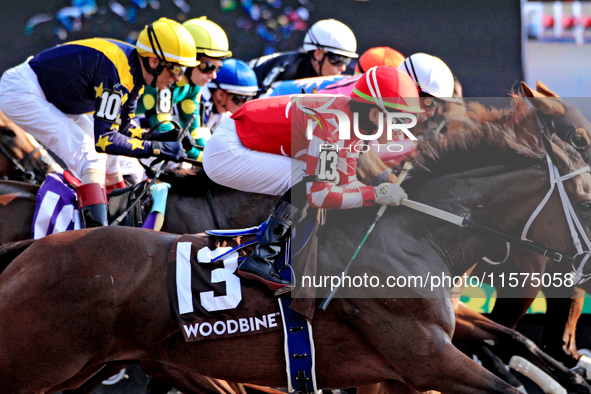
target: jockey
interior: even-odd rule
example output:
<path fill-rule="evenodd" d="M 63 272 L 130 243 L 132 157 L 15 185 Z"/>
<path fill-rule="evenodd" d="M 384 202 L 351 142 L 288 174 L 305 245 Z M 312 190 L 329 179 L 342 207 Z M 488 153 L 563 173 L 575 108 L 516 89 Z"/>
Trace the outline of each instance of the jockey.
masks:
<path fill-rule="evenodd" d="M 452 73 L 448 66 L 439 58 L 423 53 L 417 53 L 406 58 L 399 68 L 407 73 L 413 80 L 416 84 L 421 98 L 421 106 L 426 112 L 418 119 L 423 122 L 433 117 L 437 108 L 442 101 L 453 102 L 457 101 L 453 98 L 454 86 L 454 78 Z"/>
<path fill-rule="evenodd" d="M 252 99 L 256 94 L 258 90 L 258 85 L 256 75 L 250 66 L 241 60 L 233 59 L 228 59 L 223 62 L 222 69 L 217 73 L 217 78 L 208 83 L 202 90 L 201 101 L 203 108 L 202 120 L 201 124 L 212 131 L 231 114 L 235 112 L 246 102 Z"/>
<path fill-rule="evenodd" d="M 292 184 L 295 198 L 306 193 L 309 205 L 317 208 L 344 209 L 380 204 L 398 205 L 407 194 L 396 184 L 382 184 L 377 187 L 365 186 L 356 180 L 356 168 L 360 150 L 356 148 L 364 144 L 355 133 L 345 140 L 339 140 L 336 130 L 339 119 L 335 114 L 339 113 L 351 120 L 354 113 L 358 113 L 358 130 L 367 135 L 376 134 L 376 130 L 385 131 L 387 112 L 421 113 L 416 86 L 406 73 L 392 67 L 377 67 L 370 69 L 357 83 L 350 97 L 326 95 L 277 96 L 250 101 L 219 126 L 205 148 L 203 164 L 206 172 L 213 181 L 243 191 L 283 196 L 268 221 L 257 248 L 238 268 L 240 276 L 261 281 L 274 290 L 290 284 L 282 279 L 274 267 L 274 262 L 290 232 L 293 216 L 296 223 L 306 202 L 292 202 L 291 195 Z M 339 145 L 338 160 L 333 156 L 331 161 L 324 160 L 328 155 L 319 154 L 320 146 L 326 144 Z M 312 136 L 308 134 L 309 114 L 322 112 L 323 126 L 313 128 Z M 385 132 L 378 139 L 382 144 L 388 138 Z M 325 176 L 334 182 L 319 181 Z M 325 168 L 324 173 L 316 167 Z"/>
<path fill-rule="evenodd" d="M 82 185 L 77 188 L 79 209 L 84 227 L 107 225 L 107 202 L 105 186 L 124 186 L 115 154 L 140 158 L 159 156 L 169 160 L 178 161 L 185 156 L 181 144 L 176 142 L 145 141 L 129 127 L 144 85 L 149 84 L 164 89 L 181 78 L 186 68 L 197 66 L 194 42 L 188 31 L 176 22 L 162 18 L 148 26 L 140 33 L 136 47 L 116 40 L 97 38 L 70 42 L 45 51 L 4 73 L 0 82 L 0 111 L 54 152 L 81 181 Z M 86 114 L 94 112 L 94 122 Z"/>
<path fill-rule="evenodd" d="M 394 49 L 387 47 L 375 47 L 369 49 L 360 56 L 358 63 L 355 68 L 355 76 L 349 76 L 327 86 L 318 92 L 322 94 L 341 94 L 349 96 L 353 90 L 356 82 L 361 78 L 361 74 L 373 67 L 378 66 L 389 66 L 397 68 L 405 60 L 404 56 Z"/>
<path fill-rule="evenodd" d="M 144 114 L 148 124 L 141 122 L 145 127 L 152 127 L 162 121 L 171 120 L 173 110 L 176 105 L 180 126 L 184 127 L 188 119 L 193 113 L 198 119 L 192 123 L 189 130 L 190 136 L 183 140 L 183 145 L 190 159 L 199 159 L 202 151 L 194 145 L 204 146 L 209 134 L 200 128 L 200 112 L 201 90 L 205 85 L 216 77 L 222 66 L 222 61 L 231 55 L 227 37 L 224 31 L 220 26 L 204 17 L 187 20 L 182 26 L 186 28 L 192 36 L 196 46 L 198 67 L 188 68 L 182 79 L 171 86 L 164 89 L 159 89 L 155 87 L 147 87 L 138 105 L 137 114 Z M 179 130 L 172 133 L 173 125 L 167 122 L 159 126 L 156 132 L 150 138 L 162 140 L 176 140 Z"/>
<path fill-rule="evenodd" d="M 352 58 L 359 57 L 356 53 L 357 45 L 355 37 L 351 29 L 344 24 L 334 19 L 317 21 L 308 31 L 305 37 L 302 50 L 290 52 L 278 53 L 251 60 L 249 64 L 254 70 L 257 76 L 261 94 L 267 93 L 276 81 L 292 80 L 319 76 L 340 75 L 345 71 Z"/>
<path fill-rule="evenodd" d="M 405 57 L 399 52 L 389 47 L 373 47 L 364 52 L 360 57 L 358 63 L 355 67 L 355 74 L 361 74 L 375 66 L 388 65 L 388 66 L 397 67 L 405 60 Z"/>

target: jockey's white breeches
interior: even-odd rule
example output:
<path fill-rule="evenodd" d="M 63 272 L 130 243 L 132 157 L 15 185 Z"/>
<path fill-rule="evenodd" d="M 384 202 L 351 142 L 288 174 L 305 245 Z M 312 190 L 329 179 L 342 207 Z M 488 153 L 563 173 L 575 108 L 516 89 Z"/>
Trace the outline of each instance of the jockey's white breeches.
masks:
<path fill-rule="evenodd" d="M 0 81 L 0 110 L 10 119 L 57 155 L 79 179 L 89 174 L 93 174 L 94 182 L 105 184 L 105 173 L 114 174 L 119 172 L 118 158 L 104 153 L 98 153 L 95 148 L 94 126 L 92 116 L 65 114 L 47 100 L 35 74 L 27 61 L 5 72 Z"/>
<path fill-rule="evenodd" d="M 206 145 L 203 156 L 203 167 L 210 179 L 219 184 L 232 188 L 244 191 L 272 195 L 282 195 L 294 184 L 302 180 L 305 174 L 306 162 L 279 155 L 251 150 L 242 143 L 236 132 L 234 119 L 227 119 L 218 126 Z"/>

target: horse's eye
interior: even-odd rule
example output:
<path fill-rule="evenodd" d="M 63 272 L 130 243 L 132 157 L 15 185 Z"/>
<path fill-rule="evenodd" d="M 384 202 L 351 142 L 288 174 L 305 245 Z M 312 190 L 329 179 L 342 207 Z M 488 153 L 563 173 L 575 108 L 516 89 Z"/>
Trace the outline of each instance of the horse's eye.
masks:
<path fill-rule="evenodd" d="M 580 212 L 583 213 L 591 213 L 591 201 L 586 201 L 578 204 Z"/>
<path fill-rule="evenodd" d="M 585 148 L 589 145 L 588 144 L 585 138 L 577 136 L 574 136 L 572 140 L 572 145 L 576 148 Z"/>

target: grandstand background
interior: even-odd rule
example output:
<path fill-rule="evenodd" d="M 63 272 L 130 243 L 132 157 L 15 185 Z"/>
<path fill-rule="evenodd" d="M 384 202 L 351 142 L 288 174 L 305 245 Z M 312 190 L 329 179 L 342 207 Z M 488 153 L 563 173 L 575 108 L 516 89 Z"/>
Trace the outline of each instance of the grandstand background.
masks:
<path fill-rule="evenodd" d="M 447 63 L 465 87 L 465 94 L 474 97 L 503 97 L 519 81 L 523 79 L 520 4 L 517 0 L 444 0 L 435 2 L 427 0 L 402 1 L 376 0 L 360 1 L 346 0 L 97 0 L 29 0 L 3 2 L 3 11 L 0 15 L 0 73 L 23 61 L 29 56 L 62 42 L 89 37 L 107 37 L 134 41 L 135 35 L 145 24 L 163 16 L 180 21 L 205 15 L 223 27 L 229 36 L 231 48 L 237 58 L 245 60 L 260 56 L 267 52 L 294 50 L 301 45 L 307 26 L 321 19 L 334 18 L 350 26 L 357 37 L 359 54 L 373 46 L 390 46 L 407 56 L 419 51 L 438 56 Z M 287 16 L 287 27 L 281 24 L 286 20 L 281 15 Z"/>

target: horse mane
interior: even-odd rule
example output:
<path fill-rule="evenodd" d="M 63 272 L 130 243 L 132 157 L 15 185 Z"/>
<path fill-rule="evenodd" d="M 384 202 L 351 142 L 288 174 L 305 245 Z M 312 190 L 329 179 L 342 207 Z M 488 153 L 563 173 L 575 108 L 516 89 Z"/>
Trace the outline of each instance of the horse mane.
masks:
<path fill-rule="evenodd" d="M 186 170 L 182 169 L 167 169 L 160 175 L 159 180 L 170 183 L 172 189 L 175 193 L 183 195 L 188 195 L 192 196 L 204 193 L 206 189 L 206 185 L 214 184 L 206 174 L 202 168 L 194 167 L 191 169 Z"/>
<path fill-rule="evenodd" d="M 499 109 L 495 108 L 487 108 L 482 104 L 474 101 L 467 104 L 467 116 L 471 119 L 480 124 L 485 122 L 498 124 L 503 127 L 507 127 L 511 125 L 515 124 L 525 117 L 529 109 L 527 104 L 527 100 L 519 93 L 515 92 L 511 92 L 510 97 L 512 97 L 510 108 L 503 108 Z"/>
<path fill-rule="evenodd" d="M 504 127 L 495 123 L 484 122 L 480 124 L 465 127 L 443 135 L 431 135 L 426 137 L 419 146 L 421 153 L 416 159 L 415 166 L 411 172 L 413 180 L 425 180 L 468 170 L 497 165 L 510 165 L 521 166 L 532 165 L 545 159 L 546 152 L 542 146 L 533 143 L 529 143 L 524 139 L 516 135 L 511 127 Z M 555 137 L 552 141 L 569 153 L 569 157 L 574 161 L 578 155 Z"/>

